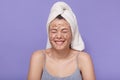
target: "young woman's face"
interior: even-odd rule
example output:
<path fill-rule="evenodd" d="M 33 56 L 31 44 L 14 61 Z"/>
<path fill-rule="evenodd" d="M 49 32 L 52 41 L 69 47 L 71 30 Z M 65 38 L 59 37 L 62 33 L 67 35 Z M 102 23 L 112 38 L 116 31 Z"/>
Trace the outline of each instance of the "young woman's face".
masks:
<path fill-rule="evenodd" d="M 71 39 L 72 39 L 72 35 L 69 23 L 64 19 L 57 19 L 57 18 L 51 22 L 49 28 L 49 39 L 52 46 L 54 48 L 58 50 L 62 50 L 70 47 Z"/>

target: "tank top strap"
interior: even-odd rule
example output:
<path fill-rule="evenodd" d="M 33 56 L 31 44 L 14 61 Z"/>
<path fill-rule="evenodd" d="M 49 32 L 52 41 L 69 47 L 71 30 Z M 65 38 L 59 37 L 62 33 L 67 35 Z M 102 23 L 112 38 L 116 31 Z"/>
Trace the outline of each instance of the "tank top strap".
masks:
<path fill-rule="evenodd" d="M 42 50 L 43 56 L 44 56 L 44 60 L 43 69 L 45 68 L 46 61 L 46 57 L 45 50 Z"/>
<path fill-rule="evenodd" d="M 76 59 L 77 67 L 79 70 L 79 62 L 78 58 L 80 53 L 79 52 L 76 56 Z"/>

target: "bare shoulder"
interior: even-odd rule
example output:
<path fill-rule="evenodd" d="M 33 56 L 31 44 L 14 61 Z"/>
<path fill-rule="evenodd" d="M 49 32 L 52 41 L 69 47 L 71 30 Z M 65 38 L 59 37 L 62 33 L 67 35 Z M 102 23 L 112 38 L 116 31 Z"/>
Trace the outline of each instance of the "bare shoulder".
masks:
<path fill-rule="evenodd" d="M 93 67 L 92 59 L 89 53 L 84 52 L 80 52 L 78 56 L 79 67 L 81 68 L 85 68 L 85 66 L 89 66 L 88 67 L 90 66 Z"/>
<path fill-rule="evenodd" d="M 94 66 L 92 60 L 92 59 L 89 53 L 84 52 L 80 52 L 78 56 L 78 63 L 80 64 L 78 64 L 83 76 L 83 80 L 95 80 Z"/>
<path fill-rule="evenodd" d="M 31 56 L 31 59 L 43 59 L 44 57 L 43 50 L 36 50 L 38 51 L 34 51 Z"/>
<path fill-rule="evenodd" d="M 91 61 L 91 57 L 89 53 L 83 52 L 79 52 L 78 58 L 81 62 L 81 60 L 84 61 Z"/>
<path fill-rule="evenodd" d="M 44 63 L 44 59 L 45 57 L 43 51 L 44 50 L 38 50 L 34 52 L 33 52 L 31 56 L 30 62 L 31 66 L 36 66 L 34 67 L 39 66 L 40 67 L 41 66 L 42 67 Z"/>
<path fill-rule="evenodd" d="M 44 55 L 43 50 L 40 50 L 33 52 L 31 56 L 29 69 L 28 76 L 28 80 L 40 80 L 41 76 L 40 76 L 42 73 L 42 71 L 44 63 Z"/>

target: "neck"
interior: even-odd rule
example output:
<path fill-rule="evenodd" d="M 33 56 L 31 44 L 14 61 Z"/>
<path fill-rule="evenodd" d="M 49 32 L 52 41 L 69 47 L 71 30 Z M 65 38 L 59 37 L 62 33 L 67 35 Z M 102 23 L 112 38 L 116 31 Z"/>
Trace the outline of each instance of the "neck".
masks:
<path fill-rule="evenodd" d="M 70 53 L 71 49 L 69 48 L 62 50 L 57 50 L 52 48 L 51 50 L 52 50 L 53 57 L 57 59 L 65 59 L 67 56 L 68 58 L 68 56 Z"/>

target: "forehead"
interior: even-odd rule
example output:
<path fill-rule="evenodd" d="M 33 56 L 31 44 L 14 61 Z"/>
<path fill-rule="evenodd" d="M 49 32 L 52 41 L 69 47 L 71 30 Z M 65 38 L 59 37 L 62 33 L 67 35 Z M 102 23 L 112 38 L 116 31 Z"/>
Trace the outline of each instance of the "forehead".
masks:
<path fill-rule="evenodd" d="M 57 18 L 53 20 L 50 24 L 50 28 L 59 28 L 57 27 L 64 28 L 70 28 L 70 26 L 68 22 L 64 19 L 57 19 Z"/>

